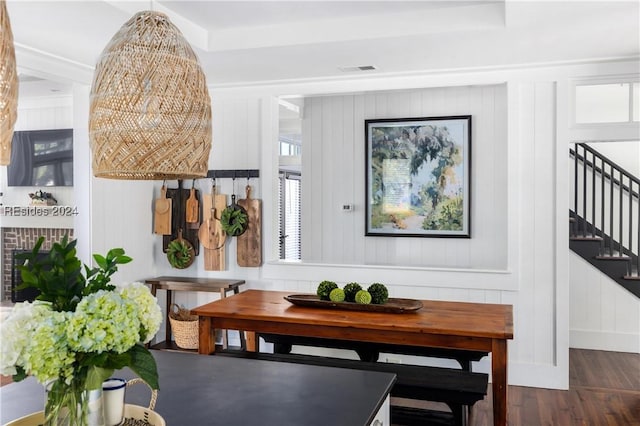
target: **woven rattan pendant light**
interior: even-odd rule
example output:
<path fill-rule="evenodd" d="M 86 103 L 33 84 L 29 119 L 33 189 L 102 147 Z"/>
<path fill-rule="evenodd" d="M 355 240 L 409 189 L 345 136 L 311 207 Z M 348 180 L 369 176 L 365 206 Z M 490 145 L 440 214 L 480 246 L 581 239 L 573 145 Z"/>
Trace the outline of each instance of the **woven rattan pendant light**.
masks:
<path fill-rule="evenodd" d="M 179 31 L 164 14 L 153 11 L 144 11 L 136 14 L 122 26 L 105 48 L 97 64 L 90 95 L 89 135 L 93 158 L 93 174 L 98 177 L 133 180 L 187 179 L 206 176 L 211 145 L 211 104 L 204 74 L 195 53 Z"/>
<path fill-rule="evenodd" d="M 10 23 L 5 0 L 0 0 L 0 165 L 8 165 L 10 161 L 13 130 L 17 116 L 18 88 L 18 80 L 13 39 Z"/>

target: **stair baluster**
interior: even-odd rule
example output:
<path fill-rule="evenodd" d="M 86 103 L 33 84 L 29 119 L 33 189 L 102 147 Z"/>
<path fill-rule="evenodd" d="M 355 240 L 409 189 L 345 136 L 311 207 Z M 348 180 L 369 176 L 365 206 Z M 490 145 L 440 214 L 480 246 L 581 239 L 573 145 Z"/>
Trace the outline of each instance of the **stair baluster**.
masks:
<path fill-rule="evenodd" d="M 571 248 L 580 254 L 640 298 L 640 263 L 638 253 L 640 245 L 640 205 L 639 200 L 640 180 L 585 143 L 577 143 L 570 151 L 573 161 L 574 173 L 573 186 L 573 209 L 570 213 L 571 225 Z M 578 243 L 596 244 L 596 254 L 588 254 L 590 249 L 577 249 Z M 615 262 L 600 268 L 598 262 L 606 261 Z"/>

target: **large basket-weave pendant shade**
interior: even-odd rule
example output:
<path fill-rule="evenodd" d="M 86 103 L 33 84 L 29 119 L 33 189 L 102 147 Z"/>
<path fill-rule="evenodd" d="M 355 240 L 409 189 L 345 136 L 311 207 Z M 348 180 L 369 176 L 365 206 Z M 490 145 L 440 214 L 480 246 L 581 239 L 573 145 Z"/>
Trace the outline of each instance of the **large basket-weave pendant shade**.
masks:
<path fill-rule="evenodd" d="M 8 165 L 10 161 L 13 130 L 17 117 L 18 87 L 18 79 L 15 56 L 13 37 L 8 14 L 5 1 L 0 0 L 0 165 Z"/>
<path fill-rule="evenodd" d="M 91 90 L 89 128 L 90 143 L 93 155 L 93 174 L 98 177 L 133 180 L 186 179 L 206 176 L 212 135 L 211 122 L 211 104 L 204 74 L 195 53 L 179 31 L 163 13 L 144 11 L 136 14 L 118 31 L 105 48 L 97 64 Z"/>

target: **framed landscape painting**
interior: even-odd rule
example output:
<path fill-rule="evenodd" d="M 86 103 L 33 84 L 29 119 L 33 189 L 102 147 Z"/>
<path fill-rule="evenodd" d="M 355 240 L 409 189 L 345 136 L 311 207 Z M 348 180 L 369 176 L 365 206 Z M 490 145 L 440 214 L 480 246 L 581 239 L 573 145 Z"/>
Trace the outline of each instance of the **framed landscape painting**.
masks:
<path fill-rule="evenodd" d="M 395 119 L 377 119 L 365 120 L 366 150 L 366 236 L 449 237 L 470 238 L 471 132 L 471 115 L 459 116 Z"/>

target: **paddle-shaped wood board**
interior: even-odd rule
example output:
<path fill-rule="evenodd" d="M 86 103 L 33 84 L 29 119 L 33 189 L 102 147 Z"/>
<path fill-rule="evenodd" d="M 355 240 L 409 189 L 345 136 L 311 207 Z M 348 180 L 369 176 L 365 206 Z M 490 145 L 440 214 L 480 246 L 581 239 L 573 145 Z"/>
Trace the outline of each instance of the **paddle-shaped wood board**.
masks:
<path fill-rule="evenodd" d="M 189 227 L 196 228 L 196 230 L 199 226 L 199 203 L 195 193 L 195 188 L 192 187 L 190 191 L 190 195 L 186 203 L 186 221 Z"/>
<path fill-rule="evenodd" d="M 167 197 L 167 190 L 164 184 L 161 188 L 161 196 L 155 200 L 154 213 L 154 233 L 162 235 L 171 235 L 172 213 L 172 200 Z"/>
<path fill-rule="evenodd" d="M 226 207 L 226 196 L 222 194 L 214 194 L 215 201 L 214 203 L 216 214 L 216 219 L 212 224 L 212 229 L 210 231 L 217 236 L 216 240 L 217 244 L 214 246 L 220 248 L 204 248 L 204 269 L 212 271 L 221 271 L 226 269 L 226 265 L 225 246 L 226 236 L 222 228 L 219 220 L 220 214 Z M 203 211 L 211 211 L 211 196 L 203 195 Z"/>
<path fill-rule="evenodd" d="M 261 221 L 261 200 L 251 198 L 251 187 L 247 184 L 246 191 L 246 199 L 241 199 L 236 202 L 247 211 L 248 219 L 249 224 L 245 232 L 237 237 L 237 262 L 239 266 L 246 267 L 259 267 L 262 263 Z"/>

